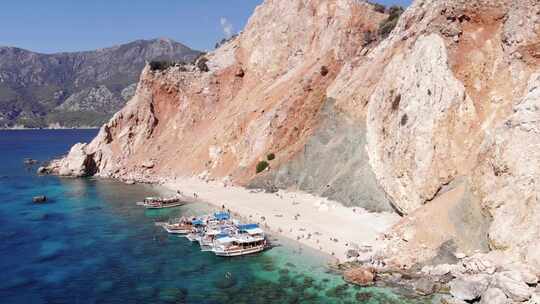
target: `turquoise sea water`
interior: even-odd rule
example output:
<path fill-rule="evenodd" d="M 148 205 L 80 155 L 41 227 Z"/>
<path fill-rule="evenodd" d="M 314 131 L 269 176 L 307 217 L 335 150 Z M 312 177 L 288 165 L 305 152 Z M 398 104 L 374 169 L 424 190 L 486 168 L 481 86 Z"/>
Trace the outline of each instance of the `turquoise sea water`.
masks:
<path fill-rule="evenodd" d="M 363 289 L 345 284 L 338 275 L 328 273 L 325 266 L 326 258 L 291 241 L 281 240 L 276 242 L 279 246 L 258 255 L 235 258 L 219 258 L 208 252 L 204 253 L 194 244 L 183 238 L 168 235 L 153 223 L 184 214 L 200 214 L 211 211 L 210 206 L 192 205 L 166 210 L 148 211 L 134 205 L 142 197 L 154 194 L 155 190 L 148 186 L 124 184 L 109 180 L 60 178 L 52 176 L 35 176 L 36 167 L 26 167 L 22 159 L 29 157 L 43 161 L 64 153 L 76 142 L 87 142 L 96 134 L 96 130 L 37 130 L 32 131 L 0 131 L 0 303 L 258 303 L 428 303 L 425 299 L 405 299 L 388 290 L 373 288 Z M 44 194 L 49 197 L 49 201 L 41 205 L 31 204 L 32 196 Z"/>

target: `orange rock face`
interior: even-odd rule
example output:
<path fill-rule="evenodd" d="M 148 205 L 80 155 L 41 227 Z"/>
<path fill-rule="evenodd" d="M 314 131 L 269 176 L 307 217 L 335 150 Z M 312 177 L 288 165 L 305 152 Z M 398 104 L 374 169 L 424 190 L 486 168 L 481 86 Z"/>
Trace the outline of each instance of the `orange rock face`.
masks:
<path fill-rule="evenodd" d="M 210 72 L 205 73 L 192 69 L 188 71 L 172 68 L 162 72 L 144 71 L 135 98 L 105 126 L 98 138 L 91 145 L 101 159 L 99 175 L 119 177 L 134 174 L 143 176 L 149 174 L 165 176 L 184 175 L 203 175 L 212 178 L 229 178 L 244 185 L 254 177 L 256 164 L 270 153 L 274 153 L 276 158 L 271 165 L 276 167 L 292 158 L 303 149 L 306 140 L 317 126 L 319 113 L 327 97 L 327 88 L 334 80 L 345 62 L 361 53 L 365 33 L 377 31 L 378 25 L 386 16 L 373 10 L 371 5 L 354 1 L 311 1 L 306 4 L 302 1 L 275 1 L 258 7 L 244 32 L 236 39 L 207 55 Z M 141 168 L 140 163 L 152 159 L 156 165 L 151 168 Z"/>
<path fill-rule="evenodd" d="M 376 271 L 372 268 L 368 267 L 359 267 L 346 270 L 343 275 L 345 281 L 351 283 L 361 286 L 369 286 L 374 284 L 375 279 L 376 275 Z"/>

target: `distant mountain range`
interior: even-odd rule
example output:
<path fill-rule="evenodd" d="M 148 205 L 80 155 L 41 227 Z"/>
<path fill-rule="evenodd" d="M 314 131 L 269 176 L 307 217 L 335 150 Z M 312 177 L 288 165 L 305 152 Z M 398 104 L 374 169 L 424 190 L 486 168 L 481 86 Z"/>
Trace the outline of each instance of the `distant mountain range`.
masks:
<path fill-rule="evenodd" d="M 180 43 L 167 39 L 155 39 L 153 40 L 140 40 L 113 47 L 91 51 L 50 54 L 41 54 L 14 47 L 0 47 L 0 128 L 13 127 L 86 127 L 101 126 L 133 96 L 142 69 L 147 61 L 156 60 L 179 60 L 190 61 L 201 54 Z"/>

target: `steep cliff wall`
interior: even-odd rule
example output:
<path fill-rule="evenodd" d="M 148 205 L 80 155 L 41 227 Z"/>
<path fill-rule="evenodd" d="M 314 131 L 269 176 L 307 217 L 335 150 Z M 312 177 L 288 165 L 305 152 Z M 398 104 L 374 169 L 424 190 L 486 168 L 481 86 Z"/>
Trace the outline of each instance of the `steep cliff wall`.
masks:
<path fill-rule="evenodd" d="M 537 139 L 538 119 L 540 54 L 539 17 L 540 6 L 537 1 L 417 0 L 402 16 L 395 30 L 385 39 L 371 39 L 387 16 L 365 2 L 350 0 L 312 1 L 268 0 L 256 10 L 242 35 L 207 55 L 209 72 L 191 66 L 170 68 L 165 71 L 144 70 L 135 97 L 101 131 L 93 142 L 70 154 L 91 157 L 92 170 L 99 176 L 148 180 L 169 176 L 198 176 L 246 185 L 298 188 L 333 198 L 349 205 L 363 206 L 372 210 L 394 210 L 405 216 L 391 236 L 395 241 L 391 252 L 410 253 L 407 263 L 426 261 L 436 256 L 444 244 L 455 243 L 455 250 L 466 251 L 497 249 L 539 263 L 534 243 L 540 220 L 536 182 L 540 171 Z M 276 156 L 267 171 L 256 175 L 255 166 L 271 152 Z M 68 161 L 64 160 L 53 165 L 62 170 Z"/>
<path fill-rule="evenodd" d="M 242 35 L 207 56 L 209 72 L 203 72 L 194 67 L 171 68 L 165 71 L 152 71 L 148 68 L 144 71 L 135 97 L 101 131 L 97 138 L 87 147 L 88 153 L 95 154 L 98 175 L 123 178 L 180 175 L 201 175 L 210 178 L 226 179 L 242 184 L 248 184 L 256 175 L 255 166 L 271 152 L 277 156 L 271 163 L 271 168 L 277 168 L 295 158 L 320 124 L 320 113 L 327 99 L 326 89 L 333 82 L 344 63 L 365 53 L 366 37 L 376 35 L 379 23 L 388 16 L 375 11 L 372 5 L 357 1 L 269 1 L 257 8 Z M 370 178 L 368 182 L 377 191 L 375 195 L 382 206 L 375 206 L 377 210 L 387 210 L 389 205 L 370 170 L 364 170 L 364 174 Z M 367 169 L 367 156 L 361 139 L 352 149 L 362 153 L 360 168 Z M 347 191 L 348 178 L 340 178 L 343 191 L 361 193 L 362 189 Z M 300 174 L 305 166 L 299 166 L 291 174 Z M 310 166 L 316 170 L 322 165 L 314 161 Z M 327 108 L 327 112 L 335 112 L 333 105 Z M 351 203 L 362 204 L 362 200 L 354 199 Z"/>

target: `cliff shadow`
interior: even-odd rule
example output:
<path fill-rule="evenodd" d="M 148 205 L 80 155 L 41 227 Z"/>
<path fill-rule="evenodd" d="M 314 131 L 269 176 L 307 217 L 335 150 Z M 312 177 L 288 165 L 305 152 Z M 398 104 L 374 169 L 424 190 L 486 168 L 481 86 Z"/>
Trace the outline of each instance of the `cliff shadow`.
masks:
<path fill-rule="evenodd" d="M 300 153 L 287 163 L 265 174 L 255 178 L 248 186 L 254 188 L 294 188 L 341 202 L 346 206 L 355 206 L 364 208 L 370 211 L 380 212 L 385 211 L 394 211 L 383 190 L 378 184 L 375 176 L 369 164 L 368 154 L 365 148 L 366 142 L 366 128 L 362 123 L 354 122 L 345 114 L 338 111 L 335 106 L 335 99 L 327 98 L 319 114 L 321 122 Z"/>

